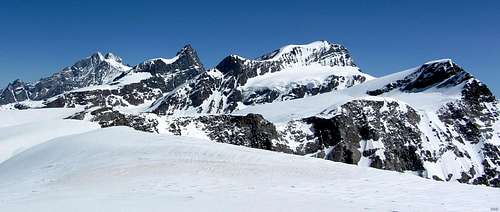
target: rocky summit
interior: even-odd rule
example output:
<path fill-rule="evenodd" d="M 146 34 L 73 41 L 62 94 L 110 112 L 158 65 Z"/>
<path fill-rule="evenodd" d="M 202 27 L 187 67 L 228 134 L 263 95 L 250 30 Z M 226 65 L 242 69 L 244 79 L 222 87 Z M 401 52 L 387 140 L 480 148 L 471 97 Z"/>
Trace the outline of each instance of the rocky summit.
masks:
<path fill-rule="evenodd" d="M 500 107 L 496 98 L 485 84 L 450 59 L 425 62 L 413 68 L 378 78 L 373 77 L 358 67 L 348 50 L 343 45 L 322 41 L 301 45 L 288 45 L 254 59 L 249 59 L 236 55 L 230 55 L 222 59 L 215 67 L 205 68 L 195 49 L 189 45 L 185 46 L 172 58 L 158 58 L 147 60 L 132 67 L 127 66 L 117 55 L 96 53 L 52 75 L 35 82 L 14 81 L 0 92 L 0 109 L 5 110 L 35 110 L 39 108 L 74 108 L 73 113 L 63 118 L 97 123 L 100 127 L 126 126 L 146 132 L 199 138 L 210 141 L 318 158 L 355 165 L 414 174 L 429 179 L 500 187 Z"/>

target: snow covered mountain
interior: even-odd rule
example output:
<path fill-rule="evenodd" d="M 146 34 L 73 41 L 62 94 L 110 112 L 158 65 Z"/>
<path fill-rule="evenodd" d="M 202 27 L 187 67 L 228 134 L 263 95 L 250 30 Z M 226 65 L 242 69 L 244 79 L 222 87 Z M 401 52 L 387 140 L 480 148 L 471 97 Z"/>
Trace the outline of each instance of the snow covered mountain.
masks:
<path fill-rule="evenodd" d="M 2 92 L 0 95 L 0 105 L 21 102 L 27 100 L 42 100 L 79 88 L 104 84 L 111 82 L 118 76 L 131 68 L 124 64 L 123 63 L 121 58 L 111 53 L 103 55 L 99 52 L 97 52 L 88 57 L 77 62 L 74 65 L 67 67 L 51 76 L 46 78 L 43 78 L 36 82 L 25 83 L 19 80 L 16 80 L 8 85 Z"/>
<path fill-rule="evenodd" d="M 159 58 L 148 60 L 124 71 L 111 80 L 104 80 L 86 87 L 81 87 L 55 95 L 42 102 L 39 106 L 49 108 L 76 108 L 75 112 L 66 118 L 96 122 L 102 127 L 128 126 L 138 130 L 162 134 L 201 138 L 217 142 L 314 157 L 361 166 L 411 173 L 429 179 L 500 187 L 500 108 L 496 99 L 487 86 L 449 59 L 431 61 L 414 68 L 377 79 L 361 71 L 355 64 L 346 47 L 324 41 L 307 44 L 286 46 L 253 60 L 234 55 L 226 57 L 214 68 L 206 70 L 192 46 L 186 46 L 172 59 Z M 3 92 L 16 94 L 21 101 L 23 94 L 30 95 L 30 89 L 24 89 L 22 81 L 15 81 Z M 30 108 L 28 104 L 16 108 Z"/>
<path fill-rule="evenodd" d="M 160 115 L 180 113 L 209 113 L 214 114 L 227 113 L 251 105 L 290 100 L 346 88 L 374 78 L 358 70 L 346 48 L 338 44 L 331 44 L 325 41 L 319 41 L 304 45 L 290 45 L 260 57 L 255 60 L 246 59 L 236 55 L 232 55 L 225 58 L 214 68 L 202 74 L 168 94 L 156 103 L 150 110 Z"/>

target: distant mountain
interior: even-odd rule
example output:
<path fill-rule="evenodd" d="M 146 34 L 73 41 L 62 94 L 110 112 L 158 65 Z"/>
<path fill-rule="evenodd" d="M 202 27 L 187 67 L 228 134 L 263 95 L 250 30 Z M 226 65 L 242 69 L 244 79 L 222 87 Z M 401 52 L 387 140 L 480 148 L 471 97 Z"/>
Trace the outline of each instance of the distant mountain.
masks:
<path fill-rule="evenodd" d="M 1 104 L 14 103 L 17 108 L 44 107 L 75 107 L 79 111 L 67 118 L 97 122 L 102 127 L 125 126 L 148 132 L 202 138 L 218 142 L 320 158 L 345 163 L 403 172 L 411 172 L 419 176 L 432 179 L 500 187 L 500 108 L 497 100 L 486 85 L 449 59 L 431 61 L 414 68 L 379 78 L 375 78 L 363 72 L 357 67 L 347 49 L 341 45 L 322 41 L 301 45 L 289 45 L 255 59 L 248 59 L 235 55 L 227 56 L 213 69 L 206 69 L 194 49 L 189 44 L 181 49 L 173 59 L 158 58 L 145 61 L 131 68 L 122 64 L 117 56 L 96 54 L 38 83 L 27 83 L 17 80 L 10 84 L 2 93 Z M 42 100 L 33 105 L 33 100 Z"/>
<path fill-rule="evenodd" d="M 110 83 L 118 76 L 131 68 L 124 64 L 123 63 L 121 58 L 110 53 L 103 55 L 99 52 L 98 52 L 88 57 L 77 62 L 74 65 L 67 67 L 51 76 L 46 78 L 43 78 L 36 82 L 31 82 L 27 83 L 17 80 L 9 84 L 3 91 L 0 96 L 0 104 L 14 103 L 29 100 L 44 100 L 59 94 L 79 88 Z"/>
<path fill-rule="evenodd" d="M 187 45 L 179 51 L 175 57 L 170 59 L 162 58 L 150 59 L 139 64 L 127 71 L 122 73 L 118 76 L 110 83 L 73 90 L 49 99 L 45 103 L 47 107 L 67 107 L 84 106 L 88 108 L 93 107 L 115 107 L 119 106 L 123 107 L 143 105 L 149 105 L 154 101 L 160 98 L 166 93 L 171 91 L 200 74 L 205 72 L 203 65 L 197 55 L 196 51 L 189 45 Z"/>

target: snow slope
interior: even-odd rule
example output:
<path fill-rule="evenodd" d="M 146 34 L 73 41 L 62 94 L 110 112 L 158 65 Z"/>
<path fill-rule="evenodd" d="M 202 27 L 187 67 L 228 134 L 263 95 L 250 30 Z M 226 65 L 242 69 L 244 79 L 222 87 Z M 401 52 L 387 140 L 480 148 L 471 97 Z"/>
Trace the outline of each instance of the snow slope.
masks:
<path fill-rule="evenodd" d="M 73 108 L 55 108 L 53 109 L 45 109 L 23 110 L 14 110 L 6 109 L 4 110 L 0 109 L 0 128 L 8 127 L 9 126 L 25 124 L 35 122 L 39 122 L 60 119 L 67 117 L 79 111 Z"/>
<path fill-rule="evenodd" d="M 62 120 L 66 117 L 75 113 L 76 109 L 37 109 L 21 111 L 13 110 L 0 111 L 0 139 L 0 163 L 20 153 L 25 150 L 49 140 L 59 137 L 90 131 L 100 127 L 97 123 L 86 122 L 71 120 Z"/>
<path fill-rule="evenodd" d="M 158 135 L 139 132 L 123 127 L 94 130 L 87 133 L 58 138 L 32 148 L 0 164 L 0 211 L 193 211 L 494 211 L 499 209 L 500 190 L 483 186 L 474 186 L 455 183 L 445 183 L 428 180 L 408 174 L 390 172 L 315 159 L 198 140 L 191 138 Z"/>

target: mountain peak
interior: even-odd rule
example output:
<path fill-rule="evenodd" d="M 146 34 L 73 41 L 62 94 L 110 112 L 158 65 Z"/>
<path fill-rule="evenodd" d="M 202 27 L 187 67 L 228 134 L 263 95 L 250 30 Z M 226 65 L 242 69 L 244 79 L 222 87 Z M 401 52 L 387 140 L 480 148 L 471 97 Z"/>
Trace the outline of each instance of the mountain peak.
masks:
<path fill-rule="evenodd" d="M 454 74 L 465 71 L 458 65 L 451 60 L 453 59 L 439 59 L 437 60 L 429 61 L 423 64 L 419 69 L 422 73 L 434 72 L 438 71 L 443 73 L 448 72 L 452 72 L 450 73 Z"/>
<path fill-rule="evenodd" d="M 280 61 L 286 66 L 302 66 L 317 63 L 323 66 L 356 66 L 353 61 L 347 49 L 343 46 L 339 44 L 335 44 L 324 40 L 316 41 L 307 44 L 295 45 L 288 45 L 257 58 L 256 61 Z"/>
<path fill-rule="evenodd" d="M 175 55 L 178 55 L 188 53 L 193 52 L 195 51 L 191 44 L 187 44 Z"/>
<path fill-rule="evenodd" d="M 429 61 L 425 63 L 423 63 L 427 65 L 431 64 L 444 63 L 453 64 L 455 63 L 451 60 L 453 59 L 445 58 L 444 59 L 440 59 Z"/>
<path fill-rule="evenodd" d="M 179 62 L 179 63 L 183 63 L 185 65 L 189 66 L 189 65 L 201 68 L 202 69 L 203 69 L 203 65 L 195 49 L 189 44 L 187 44 L 177 53 L 176 58 L 178 58 Z"/>
<path fill-rule="evenodd" d="M 104 60 L 104 57 L 102 53 L 98 51 L 92 54 L 88 58 L 96 61 L 100 61 Z"/>
<path fill-rule="evenodd" d="M 16 84 L 20 84 L 24 83 L 21 79 L 17 78 L 19 79 L 16 79 L 12 82 L 8 84 L 14 85 Z"/>
<path fill-rule="evenodd" d="M 175 63 L 179 63 L 183 65 L 184 66 L 191 66 L 189 65 L 197 66 L 202 68 L 203 66 L 199 58 L 195 49 L 189 44 L 187 44 L 181 49 L 177 52 L 175 57 L 171 58 L 157 58 L 149 59 L 140 64 L 139 65 L 139 69 L 145 69 L 144 65 L 145 66 L 148 66 L 156 63 L 159 62 L 165 65 L 170 65 Z"/>
<path fill-rule="evenodd" d="M 114 54 L 109 52 L 110 53 L 108 53 L 103 57 L 106 59 L 112 60 L 117 62 L 122 63 L 122 58 Z"/>
<path fill-rule="evenodd" d="M 303 49 L 310 50 L 317 50 L 322 49 L 329 48 L 331 44 L 328 41 L 322 40 L 318 41 L 315 41 L 310 43 L 304 44 L 292 44 L 284 46 L 280 48 L 262 56 L 258 57 L 257 60 L 267 60 L 278 59 L 285 54 L 289 54 Z"/>

